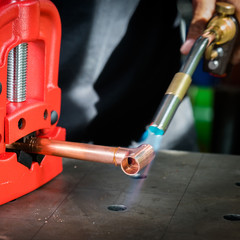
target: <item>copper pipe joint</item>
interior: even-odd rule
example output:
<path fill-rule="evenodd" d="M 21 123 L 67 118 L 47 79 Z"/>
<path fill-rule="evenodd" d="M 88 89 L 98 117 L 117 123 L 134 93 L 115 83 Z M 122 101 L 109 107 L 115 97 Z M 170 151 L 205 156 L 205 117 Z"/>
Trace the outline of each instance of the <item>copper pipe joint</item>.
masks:
<path fill-rule="evenodd" d="M 124 173 L 125 173 L 128 175 L 134 175 L 136 174 L 142 169 L 146 166 L 154 159 L 155 155 L 154 150 L 152 146 L 148 144 L 144 144 L 142 145 L 141 145 L 137 148 L 132 150 L 132 152 L 121 161 L 121 167 Z"/>
<path fill-rule="evenodd" d="M 120 165 L 124 173 L 128 175 L 132 175 L 136 174 L 144 167 L 152 161 L 155 156 L 153 146 L 146 144 L 144 144 L 135 149 L 127 148 L 115 147 L 111 147 L 79 143 L 48 139 L 46 138 L 39 138 L 33 137 L 28 139 L 24 142 L 15 142 L 11 144 L 6 144 L 6 148 L 20 150 L 22 150 L 29 153 L 33 153 L 47 155 L 51 155 L 68 158 L 105 163 Z"/>

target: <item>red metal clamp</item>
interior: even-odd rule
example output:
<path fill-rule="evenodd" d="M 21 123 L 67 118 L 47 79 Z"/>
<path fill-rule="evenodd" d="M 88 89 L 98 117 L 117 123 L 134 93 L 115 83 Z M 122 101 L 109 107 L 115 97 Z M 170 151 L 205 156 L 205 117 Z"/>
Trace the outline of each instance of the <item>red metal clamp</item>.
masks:
<path fill-rule="evenodd" d="M 60 47 L 61 35 L 61 24 L 59 15 L 57 9 L 50 0 L 4 0 L 0 2 L 0 204 L 3 204 L 30 192 L 52 179 L 62 171 L 62 158 L 51 156 L 45 156 L 39 161 L 32 156 L 30 165 L 24 164 L 24 161 L 19 160 L 21 153 L 7 152 L 4 144 L 10 144 L 16 141 L 23 141 L 26 136 L 33 134 L 53 139 L 65 140 L 65 130 L 56 126 L 60 115 L 61 91 L 58 86 L 58 71 Z"/>

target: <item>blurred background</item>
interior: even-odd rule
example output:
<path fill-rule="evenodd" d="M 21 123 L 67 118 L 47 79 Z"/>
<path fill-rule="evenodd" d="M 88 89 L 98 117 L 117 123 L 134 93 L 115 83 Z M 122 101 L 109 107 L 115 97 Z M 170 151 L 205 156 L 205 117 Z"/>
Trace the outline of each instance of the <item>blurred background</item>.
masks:
<path fill-rule="evenodd" d="M 59 125 L 67 128 L 68 133 L 75 139 L 79 141 L 89 123 L 96 116 L 97 112 L 95 106 L 99 99 L 93 88 L 93 85 L 99 76 L 111 54 L 123 37 L 126 32 L 129 20 L 137 7 L 139 0 L 123 0 L 119 1 L 101 0 L 98 1 L 90 0 L 81 1 L 81 7 L 75 9 L 76 13 L 72 16 L 72 4 L 70 0 L 67 8 L 61 1 L 53 1 L 58 8 L 62 19 L 63 29 L 62 45 L 60 63 L 59 85 L 63 89 L 62 96 L 62 111 Z M 188 93 L 191 101 L 197 138 L 198 151 L 207 152 L 233 154 L 240 154 L 240 149 L 238 145 L 240 114 L 239 66 L 232 68 L 227 77 L 220 79 L 202 71 L 202 61 L 198 67 L 193 77 L 193 81 Z M 192 8 L 191 1 L 187 0 L 178 0 L 178 7 L 181 17 L 181 33 L 183 42 L 192 16 Z M 74 38 L 74 34 L 80 36 L 79 38 Z"/>

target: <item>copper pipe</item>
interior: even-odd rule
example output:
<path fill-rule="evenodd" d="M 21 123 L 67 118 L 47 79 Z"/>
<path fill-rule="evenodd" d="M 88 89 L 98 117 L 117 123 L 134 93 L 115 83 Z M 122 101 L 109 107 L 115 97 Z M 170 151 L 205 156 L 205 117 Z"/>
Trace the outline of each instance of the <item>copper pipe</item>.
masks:
<path fill-rule="evenodd" d="M 33 137 L 28 139 L 24 142 L 15 142 L 11 144 L 6 144 L 6 148 L 20 150 L 22 150 L 29 153 L 33 153 L 47 155 L 52 155 L 61 157 L 77 159 L 81 160 L 90 161 L 120 165 L 124 173 L 128 175 L 132 175 L 137 174 L 140 170 L 151 162 L 155 156 L 154 151 L 152 146 L 147 144 L 143 144 L 136 148 L 131 148 L 111 147 L 79 143 L 48 139 L 46 138 L 39 138 Z"/>

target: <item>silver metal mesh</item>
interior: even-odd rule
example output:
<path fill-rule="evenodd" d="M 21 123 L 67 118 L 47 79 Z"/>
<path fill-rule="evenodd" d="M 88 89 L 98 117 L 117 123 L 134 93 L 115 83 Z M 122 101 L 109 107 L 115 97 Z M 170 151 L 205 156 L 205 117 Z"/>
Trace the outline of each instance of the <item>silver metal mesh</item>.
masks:
<path fill-rule="evenodd" d="M 27 62 L 28 44 L 26 43 L 22 43 L 17 46 L 10 51 L 8 57 L 7 81 L 7 97 L 9 101 L 14 102 L 22 102 L 26 100 L 26 80 L 27 66 Z"/>

